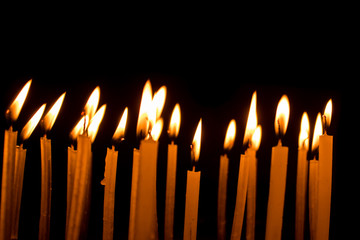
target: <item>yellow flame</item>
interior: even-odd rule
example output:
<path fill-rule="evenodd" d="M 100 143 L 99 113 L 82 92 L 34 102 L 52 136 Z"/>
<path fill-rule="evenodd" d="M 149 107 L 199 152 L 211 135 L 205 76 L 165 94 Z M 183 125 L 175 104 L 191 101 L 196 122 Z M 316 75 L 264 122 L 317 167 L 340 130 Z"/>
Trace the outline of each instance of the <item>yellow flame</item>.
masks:
<path fill-rule="evenodd" d="M 161 134 L 163 126 L 163 119 L 161 118 L 157 120 L 153 127 L 151 131 L 151 136 L 154 141 L 158 141 L 159 138 Z"/>
<path fill-rule="evenodd" d="M 155 121 L 160 118 L 165 102 L 167 92 L 167 88 L 164 86 L 163 86 L 156 92 L 155 93 L 152 102 L 152 103 L 154 110 L 153 110 L 155 113 Z M 152 114 L 154 114 L 153 112 Z"/>
<path fill-rule="evenodd" d="M 114 134 L 112 138 L 114 140 L 122 139 L 124 137 L 128 113 L 128 108 L 126 107 L 123 113 L 118 125 Z"/>
<path fill-rule="evenodd" d="M 103 104 L 99 110 L 98 110 L 90 121 L 88 129 L 88 135 L 90 138 L 92 143 L 93 142 L 94 142 L 96 136 L 99 128 L 99 126 L 102 120 L 105 113 L 106 108 L 106 104 Z"/>
<path fill-rule="evenodd" d="M 23 105 L 28 93 L 30 87 L 32 82 L 32 80 L 29 80 L 24 86 L 15 99 L 11 105 L 10 104 L 8 111 L 7 109 L 7 114 L 9 114 L 10 118 L 12 121 L 16 121 L 19 115 Z"/>
<path fill-rule="evenodd" d="M 257 95 L 256 91 L 255 91 L 252 96 L 252 98 L 249 111 L 246 127 L 244 137 L 243 143 L 244 145 L 248 143 L 250 140 L 257 126 L 257 115 L 256 111 L 257 99 Z"/>
<path fill-rule="evenodd" d="M 192 144 L 191 153 L 192 160 L 196 162 L 197 161 L 198 161 L 200 155 L 201 141 L 202 122 L 202 121 L 201 117 L 198 124 L 198 125 L 195 132 Z"/>
<path fill-rule="evenodd" d="M 290 107 L 288 97 L 285 95 L 283 95 L 278 104 L 278 105 L 275 118 L 275 131 L 277 135 L 282 134 L 280 135 L 284 135 L 286 132 L 288 124 L 290 111 Z"/>
<path fill-rule="evenodd" d="M 84 127 L 86 130 L 89 124 L 89 116 L 87 115 L 83 115 L 85 116 L 82 116 L 78 123 L 76 125 L 73 129 L 70 134 L 70 138 L 75 141 L 79 135 L 84 134 Z M 85 120 L 85 124 L 84 122 Z"/>
<path fill-rule="evenodd" d="M 324 111 L 324 121 L 325 119 L 324 125 L 326 128 L 330 126 L 332 115 L 332 99 L 330 99 L 327 104 Z"/>
<path fill-rule="evenodd" d="M 299 148 L 300 148 L 304 147 L 307 151 L 309 148 L 309 137 L 310 129 L 308 116 L 306 112 L 304 112 L 302 116 L 301 122 L 301 126 L 299 136 L 299 143 L 298 141 Z"/>
<path fill-rule="evenodd" d="M 178 135 L 180 127 L 181 119 L 180 109 L 180 105 L 177 103 L 174 108 L 171 117 L 168 132 L 169 133 L 169 137 L 174 138 L 176 138 Z"/>
<path fill-rule="evenodd" d="M 261 125 L 258 125 L 255 130 L 253 136 L 252 134 L 251 143 L 251 148 L 252 148 L 256 151 L 258 150 L 261 142 L 262 130 Z"/>
<path fill-rule="evenodd" d="M 31 118 L 26 124 L 22 130 L 20 136 L 23 141 L 29 138 L 35 128 L 40 120 L 42 116 L 45 109 L 46 104 L 43 104 Z"/>
<path fill-rule="evenodd" d="M 57 117 L 63 102 L 66 92 L 64 92 L 57 100 L 48 112 L 43 119 L 44 129 L 46 131 L 50 131 Z"/>
<path fill-rule="evenodd" d="M 322 135 L 322 128 L 321 115 L 322 114 L 318 113 L 316 120 L 315 126 L 313 134 L 312 149 L 313 152 L 318 148 L 319 144 L 319 136 Z"/>
<path fill-rule="evenodd" d="M 229 124 L 227 130 L 224 142 L 224 150 L 228 150 L 227 151 L 231 150 L 234 144 L 236 132 L 236 123 L 234 119 L 232 119 Z"/>
<path fill-rule="evenodd" d="M 149 128 L 149 112 L 151 112 L 152 106 L 152 89 L 150 80 L 147 80 L 143 89 L 142 97 L 140 107 L 139 114 L 136 131 L 137 136 L 142 137 L 146 137 L 150 129 Z"/>
<path fill-rule="evenodd" d="M 93 91 L 88 100 L 84 108 L 85 114 L 85 115 L 89 116 L 90 122 L 97 109 L 99 103 L 100 93 L 100 88 L 98 85 Z"/>

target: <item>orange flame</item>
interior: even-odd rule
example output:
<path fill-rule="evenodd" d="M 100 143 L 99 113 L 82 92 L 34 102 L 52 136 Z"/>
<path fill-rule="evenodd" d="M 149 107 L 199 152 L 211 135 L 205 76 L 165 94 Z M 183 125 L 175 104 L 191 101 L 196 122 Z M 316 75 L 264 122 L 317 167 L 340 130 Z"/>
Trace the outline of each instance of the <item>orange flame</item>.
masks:
<path fill-rule="evenodd" d="M 286 132 L 288 124 L 290 111 L 290 106 L 288 98 L 286 95 L 283 95 L 278 104 L 278 105 L 275 118 L 275 131 L 278 136 L 280 135 L 278 134 L 284 135 Z"/>
<path fill-rule="evenodd" d="M 177 103 L 174 108 L 171 116 L 170 123 L 168 131 L 169 137 L 174 138 L 176 138 L 178 135 L 180 127 L 181 118 L 180 109 L 180 105 Z"/>
<path fill-rule="evenodd" d="M 157 120 L 153 127 L 151 131 L 151 136 L 154 141 L 158 141 L 159 138 L 161 134 L 163 126 L 163 119 L 161 118 Z"/>
<path fill-rule="evenodd" d="M 324 111 L 324 127 L 325 129 L 329 127 L 331 122 L 332 114 L 332 99 L 330 99 L 327 104 Z"/>
<path fill-rule="evenodd" d="M 99 128 L 99 126 L 102 120 L 105 113 L 106 108 L 106 104 L 103 104 L 99 110 L 98 110 L 90 121 L 88 129 L 88 135 L 90 138 L 92 143 L 93 142 L 94 142 L 96 136 Z"/>
<path fill-rule="evenodd" d="M 322 114 L 318 113 L 316 120 L 315 126 L 313 134 L 312 148 L 312 152 L 314 152 L 319 146 L 319 136 L 322 135 L 322 130 L 321 115 Z"/>
<path fill-rule="evenodd" d="M 76 139 L 79 135 L 84 134 L 84 125 L 86 130 L 87 127 L 89 122 L 89 117 L 88 115 L 84 115 L 79 121 L 73 129 L 70 134 L 70 138 L 73 140 L 77 140 Z"/>
<path fill-rule="evenodd" d="M 137 136 L 141 136 L 146 137 L 149 131 L 149 112 L 151 112 L 152 104 L 152 89 L 150 80 L 147 80 L 143 89 L 142 97 L 140 107 L 139 114 L 136 131 Z"/>
<path fill-rule="evenodd" d="M 39 122 L 42 116 L 45 109 L 46 104 L 43 104 L 31 118 L 26 124 L 24 127 L 21 132 L 20 137 L 23 141 L 29 138 L 35 128 Z"/>
<path fill-rule="evenodd" d="M 119 139 L 123 139 L 124 138 L 126 125 L 128 113 L 128 108 L 126 107 L 123 113 L 118 125 L 114 134 L 112 138 L 115 141 Z"/>
<path fill-rule="evenodd" d="M 229 124 L 227 130 L 224 142 L 224 150 L 230 151 L 232 148 L 234 144 L 236 132 L 236 123 L 234 119 L 232 119 Z"/>
<path fill-rule="evenodd" d="M 250 106 L 249 113 L 248 117 L 245 131 L 243 145 L 247 144 L 250 140 L 257 126 L 257 115 L 256 111 L 257 95 L 256 91 L 255 91 L 252 96 L 252 98 Z"/>
<path fill-rule="evenodd" d="M 12 121 L 16 121 L 19 115 L 23 105 L 28 93 L 30 87 L 32 82 L 32 80 L 29 80 L 24 86 L 15 99 L 6 112 L 9 116 Z"/>
<path fill-rule="evenodd" d="M 251 143 L 251 148 L 252 148 L 256 151 L 258 150 L 261 142 L 262 130 L 261 125 L 258 125 L 255 130 L 253 136 L 252 134 Z"/>
<path fill-rule="evenodd" d="M 97 109 L 100 97 L 100 88 L 98 85 L 93 91 L 88 100 L 84 108 L 85 114 L 85 115 L 89 116 L 89 117 L 90 122 L 95 113 Z"/>
<path fill-rule="evenodd" d="M 195 132 L 192 144 L 191 151 L 191 156 L 193 161 L 197 162 L 199 158 L 200 154 L 201 144 L 201 139 L 202 123 L 202 119 L 200 118 L 198 125 Z"/>
<path fill-rule="evenodd" d="M 301 122 L 301 126 L 299 136 L 299 143 L 298 141 L 299 148 L 300 148 L 304 147 L 307 151 L 309 148 L 309 137 L 310 129 L 308 116 L 306 112 L 304 112 L 302 116 Z"/>
<path fill-rule="evenodd" d="M 66 92 L 64 92 L 57 100 L 48 112 L 43 119 L 43 126 L 45 131 L 50 131 L 57 117 L 63 102 Z"/>

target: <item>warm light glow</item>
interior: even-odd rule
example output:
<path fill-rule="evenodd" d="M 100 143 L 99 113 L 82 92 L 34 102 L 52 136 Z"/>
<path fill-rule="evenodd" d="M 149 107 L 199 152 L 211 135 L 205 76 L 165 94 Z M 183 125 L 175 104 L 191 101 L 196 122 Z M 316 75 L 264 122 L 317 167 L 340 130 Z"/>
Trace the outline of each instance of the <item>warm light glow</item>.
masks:
<path fill-rule="evenodd" d="M 165 102 L 167 92 L 167 88 L 164 86 L 163 86 L 156 92 L 155 93 L 152 102 L 153 108 L 156 109 L 152 111 L 155 111 L 155 121 L 160 118 Z"/>
<path fill-rule="evenodd" d="M 256 111 L 257 95 L 256 91 L 255 91 L 252 96 L 252 98 L 249 111 L 246 127 L 245 131 L 243 145 L 247 144 L 250 140 L 257 126 L 257 115 Z"/>
<path fill-rule="evenodd" d="M 332 100 L 330 99 L 327 104 L 324 111 L 324 120 L 325 120 L 324 124 L 325 128 L 328 128 L 330 126 L 332 114 Z"/>
<path fill-rule="evenodd" d="M 308 116 L 306 112 L 304 112 L 302 116 L 301 123 L 301 125 L 299 137 L 299 143 L 298 141 L 299 148 L 303 148 L 304 147 L 307 151 L 309 148 L 309 137 L 310 129 Z"/>
<path fill-rule="evenodd" d="M 90 123 L 88 129 L 88 135 L 90 138 L 91 142 L 94 142 L 96 136 L 99 128 L 99 126 L 103 118 L 106 108 L 106 104 L 103 104 L 99 110 L 98 110 L 90 121 Z"/>
<path fill-rule="evenodd" d="M 140 106 L 139 115 L 137 124 L 136 133 L 138 137 L 146 137 L 149 131 L 149 111 L 151 111 L 152 107 L 152 89 L 150 80 L 147 80 L 144 87 Z"/>
<path fill-rule="evenodd" d="M 170 123 L 169 127 L 168 132 L 170 138 L 176 138 L 178 135 L 180 127 L 181 118 L 180 109 L 180 105 L 177 103 L 174 108 L 171 116 Z"/>
<path fill-rule="evenodd" d="M 42 116 L 45 109 L 46 104 L 43 104 L 31 118 L 26 124 L 24 127 L 21 132 L 20 137 L 23 141 L 29 138 L 35 128 L 39 122 Z"/>
<path fill-rule="evenodd" d="M 224 142 L 224 150 L 228 150 L 227 151 L 231 150 L 234 144 L 236 132 L 236 123 L 234 119 L 232 119 L 229 124 L 227 130 Z"/>
<path fill-rule="evenodd" d="M 88 100 L 84 108 L 85 114 L 85 115 L 89 116 L 90 122 L 97 109 L 100 97 L 100 89 L 98 85 L 93 91 Z"/>
<path fill-rule="evenodd" d="M 48 112 L 43 119 L 43 126 L 45 131 L 50 131 L 57 117 L 63 102 L 66 92 L 64 92 L 57 100 Z"/>
<path fill-rule="evenodd" d="M 118 125 L 114 134 L 112 138 L 115 141 L 119 139 L 123 139 L 124 138 L 126 125 L 128 113 L 128 108 L 126 107 L 123 113 Z"/>
<path fill-rule="evenodd" d="M 201 135 L 202 123 L 202 119 L 200 119 L 194 135 L 194 136 L 191 149 L 191 157 L 194 162 L 198 161 L 200 155 L 201 141 Z"/>
<path fill-rule="evenodd" d="M 84 115 L 79 121 L 73 129 L 70 134 L 70 138 L 75 141 L 78 136 L 82 134 L 84 134 L 84 124 L 86 129 L 89 123 L 89 117 L 86 115 Z M 85 124 L 84 122 L 85 120 Z"/>
<path fill-rule="evenodd" d="M 258 125 L 255 130 L 253 136 L 252 134 L 251 143 L 251 148 L 252 148 L 256 151 L 258 150 L 261 142 L 262 130 L 261 125 Z"/>
<path fill-rule="evenodd" d="M 319 136 L 322 135 L 322 130 L 321 115 L 319 112 L 316 119 L 316 121 L 313 135 L 312 146 L 312 152 L 313 152 L 318 148 L 319 144 Z"/>
<path fill-rule="evenodd" d="M 161 118 L 157 120 L 153 127 L 151 131 L 151 136 L 154 141 L 158 141 L 159 138 L 161 134 L 163 126 L 163 119 Z"/>
<path fill-rule="evenodd" d="M 288 97 L 285 95 L 283 95 L 278 104 L 278 105 L 275 118 L 275 131 L 278 136 L 280 135 L 278 134 L 284 135 L 286 132 L 288 124 L 290 111 L 290 107 Z"/>
<path fill-rule="evenodd" d="M 23 105 L 28 93 L 29 89 L 31 85 L 32 80 L 29 80 L 24 86 L 17 96 L 13 102 L 9 107 L 9 108 L 6 112 L 10 117 L 11 121 L 16 121 L 19 115 Z"/>

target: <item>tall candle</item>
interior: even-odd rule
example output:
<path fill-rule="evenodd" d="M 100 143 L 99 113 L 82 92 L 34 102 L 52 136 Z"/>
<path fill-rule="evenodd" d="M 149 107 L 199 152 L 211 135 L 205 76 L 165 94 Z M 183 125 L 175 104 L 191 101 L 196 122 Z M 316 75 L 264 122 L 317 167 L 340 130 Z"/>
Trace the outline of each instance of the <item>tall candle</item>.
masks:
<path fill-rule="evenodd" d="M 166 186 L 165 209 L 164 234 L 164 239 L 169 240 L 173 239 L 174 212 L 175 202 L 176 177 L 177 159 L 177 150 L 178 148 L 176 144 L 175 145 L 173 140 L 168 146 L 167 171 Z M 179 132 L 181 117 L 180 112 L 180 108 L 179 104 L 176 104 L 173 111 L 170 121 L 168 132 L 170 138 L 176 138 Z"/>
<path fill-rule="evenodd" d="M 300 133 L 299 136 L 299 141 L 297 169 L 296 192 L 296 200 L 295 223 L 295 239 L 300 240 L 304 239 L 304 232 L 305 214 L 306 198 L 307 188 L 308 168 L 308 164 L 307 155 L 309 144 L 309 123 L 308 116 L 305 111 L 302 116 Z"/>
<path fill-rule="evenodd" d="M 130 205 L 129 224 L 129 228 L 128 239 L 130 240 L 134 240 L 135 238 L 135 223 L 136 209 L 137 191 L 138 185 L 139 169 L 140 153 L 139 149 L 134 148 L 133 152 L 133 156 L 132 177 L 131 190 L 130 201 Z"/>
<path fill-rule="evenodd" d="M 68 230 L 69 218 L 71 206 L 71 201 L 74 183 L 75 168 L 77 156 L 77 150 L 75 150 L 73 145 L 70 146 L 72 147 L 68 147 L 67 169 L 67 195 L 66 222 L 66 228 L 65 232 L 69 231 Z"/>
<path fill-rule="evenodd" d="M 286 181 L 287 165 L 288 151 L 288 147 L 282 146 L 280 139 L 278 145 L 272 148 L 271 162 L 270 179 L 269 195 L 268 200 L 267 215 L 266 228 L 265 239 L 269 240 L 272 239 L 281 239 L 282 224 L 285 193 Z M 287 96 L 284 94 L 280 101 L 276 112 L 275 123 L 275 130 L 277 134 L 285 134 L 287 127 L 289 116 L 289 102 Z"/>
<path fill-rule="evenodd" d="M 183 239 L 185 240 L 196 239 L 197 231 L 198 207 L 199 197 L 200 181 L 201 171 L 195 172 L 195 164 L 192 171 L 187 171 L 186 199 L 185 206 L 184 228 Z M 191 152 L 192 160 L 194 163 L 198 161 L 200 155 L 201 141 L 201 135 L 202 121 L 200 118 L 193 140 Z"/>

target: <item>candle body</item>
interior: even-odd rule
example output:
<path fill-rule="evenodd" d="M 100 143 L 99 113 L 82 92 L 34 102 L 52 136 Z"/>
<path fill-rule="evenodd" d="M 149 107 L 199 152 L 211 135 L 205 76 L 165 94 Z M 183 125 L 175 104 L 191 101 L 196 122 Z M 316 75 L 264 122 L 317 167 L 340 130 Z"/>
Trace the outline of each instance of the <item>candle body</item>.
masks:
<path fill-rule="evenodd" d="M 226 204 L 227 186 L 228 172 L 228 168 L 229 160 L 226 154 L 225 154 L 221 156 L 220 157 L 219 178 L 218 193 L 218 199 L 217 220 L 217 228 L 218 240 L 224 240 L 226 237 Z"/>
<path fill-rule="evenodd" d="M 74 182 L 75 167 L 77 155 L 77 152 L 72 145 L 71 147 L 68 147 L 68 151 L 67 168 L 67 200 L 66 219 L 66 233 L 68 228 L 69 219 L 71 204 L 72 193 Z"/>
<path fill-rule="evenodd" d="M 311 160 L 310 159 L 309 168 L 309 217 L 310 235 L 310 239 L 315 239 L 316 231 L 317 218 L 318 200 L 318 177 L 319 163 L 320 162 L 315 159 Z"/>
<path fill-rule="evenodd" d="M 135 223 L 136 203 L 137 194 L 138 182 L 139 170 L 140 152 L 138 149 L 134 148 L 133 153 L 133 157 L 132 178 L 131 188 L 130 205 L 130 209 L 129 224 L 129 228 L 128 239 L 130 240 L 134 240 L 135 238 Z"/>
<path fill-rule="evenodd" d="M 184 234 L 183 239 L 185 240 L 196 239 L 197 230 L 198 208 L 199 197 L 200 181 L 201 172 L 199 170 L 198 172 L 192 171 L 187 171 L 187 175 L 186 198 L 185 209 L 184 230 Z"/>
<path fill-rule="evenodd" d="M 13 202 L 12 197 L 12 188 L 14 180 L 15 158 L 16 146 L 17 136 L 17 132 L 13 132 L 11 128 L 9 130 L 5 130 L 4 138 L 3 161 L 2 175 L 1 188 L 1 194 L 0 217 L 0 240 L 10 239 L 11 231 L 11 227 L 12 205 Z"/>
<path fill-rule="evenodd" d="M 104 179 L 101 184 L 105 185 L 104 194 L 104 200 L 103 223 L 103 240 L 113 240 L 114 222 L 114 212 L 115 196 L 116 174 L 117 166 L 118 152 L 113 149 L 107 148 L 107 154 L 105 160 L 105 168 Z"/>
<path fill-rule="evenodd" d="M 165 211 L 165 218 L 164 235 L 164 239 L 167 240 L 172 240 L 173 238 L 174 211 L 175 201 L 176 178 L 177 153 L 177 145 L 176 145 L 172 143 L 168 145 L 168 154 L 167 171 L 166 188 Z"/>
<path fill-rule="evenodd" d="M 156 176 L 157 160 L 158 142 L 148 139 L 150 140 L 142 140 L 140 144 L 140 158 L 139 165 L 138 186 L 136 200 L 135 225 L 135 240 L 142 240 L 157 239 L 158 235 L 157 224 L 156 197 Z"/>
<path fill-rule="evenodd" d="M 333 137 L 326 134 L 319 137 L 319 172 L 318 203 L 318 209 L 316 231 L 316 239 L 328 239 L 329 237 L 330 214 L 331 202 L 332 173 L 332 164 L 333 142 Z"/>
<path fill-rule="evenodd" d="M 91 145 L 91 141 L 89 137 L 82 135 L 80 135 L 77 140 L 78 149 L 77 150 L 77 156 L 75 166 L 75 171 L 73 187 L 71 201 L 71 205 L 69 217 L 69 223 L 68 228 L 67 235 L 66 239 L 71 240 L 76 240 L 80 238 L 80 233 L 87 229 L 87 222 L 90 194 L 91 178 L 92 160 Z"/>
<path fill-rule="evenodd" d="M 242 228 L 243 224 L 244 214 L 248 184 L 249 174 L 249 162 L 247 157 L 243 154 L 242 154 L 240 159 L 239 172 L 238 179 L 237 192 L 235 208 L 232 229 L 231 236 L 231 240 L 239 240 L 241 237 Z"/>
<path fill-rule="evenodd" d="M 51 141 L 45 137 L 40 137 L 41 159 L 41 203 L 40 210 L 39 233 L 39 240 L 44 240 L 49 239 L 50 230 L 50 226 L 51 194 L 51 170 L 52 172 L 51 165 Z"/>
<path fill-rule="evenodd" d="M 298 151 L 297 175 L 296 188 L 296 201 L 295 224 L 295 238 L 296 240 L 300 240 L 304 239 L 304 234 L 305 212 L 306 201 L 307 185 L 308 171 L 307 150 L 304 148 L 299 148 Z"/>
<path fill-rule="evenodd" d="M 23 183 L 24 169 L 26 157 L 26 150 L 25 148 L 24 150 L 22 146 L 17 146 L 16 148 L 15 161 L 15 168 L 14 175 L 15 177 L 13 185 L 13 191 L 12 195 L 13 197 L 12 216 L 11 237 L 13 239 L 17 239 L 18 237 L 19 218 L 20 214 L 20 210 L 22 193 Z"/>
<path fill-rule="evenodd" d="M 282 224 L 285 193 L 287 168 L 288 148 L 283 146 L 278 145 L 278 146 L 272 148 L 271 162 L 270 183 L 268 203 L 267 211 L 267 215 L 266 230 L 265 239 L 269 240 L 272 239 L 281 239 Z"/>
<path fill-rule="evenodd" d="M 249 175 L 247 191 L 246 210 L 247 215 L 246 216 L 246 238 L 247 240 L 251 240 L 255 239 L 255 227 L 256 205 L 256 195 L 257 165 L 256 152 L 254 149 L 250 148 L 248 150 L 247 148 L 245 155 L 247 156 L 249 164 Z"/>

